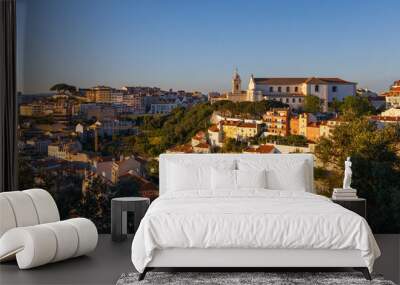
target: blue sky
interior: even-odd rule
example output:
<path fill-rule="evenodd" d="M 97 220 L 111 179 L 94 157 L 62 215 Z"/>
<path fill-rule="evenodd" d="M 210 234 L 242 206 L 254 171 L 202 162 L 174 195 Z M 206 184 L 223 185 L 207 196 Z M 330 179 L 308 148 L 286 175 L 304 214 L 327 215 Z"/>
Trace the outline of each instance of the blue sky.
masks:
<path fill-rule="evenodd" d="M 400 19 L 400 1 L 322 0 L 275 1 L 227 0 L 167 0 L 17 0 L 18 28 L 18 89 L 27 93 L 47 91 L 52 84 L 62 81 L 82 88 L 102 84 L 118 87 L 125 85 L 159 86 L 163 88 L 209 91 L 229 90 L 231 77 L 235 66 L 239 69 L 245 88 L 251 73 L 258 77 L 279 76 L 336 76 L 356 82 L 361 86 L 377 91 L 385 90 L 396 79 L 400 79 L 400 39 L 399 35 Z"/>

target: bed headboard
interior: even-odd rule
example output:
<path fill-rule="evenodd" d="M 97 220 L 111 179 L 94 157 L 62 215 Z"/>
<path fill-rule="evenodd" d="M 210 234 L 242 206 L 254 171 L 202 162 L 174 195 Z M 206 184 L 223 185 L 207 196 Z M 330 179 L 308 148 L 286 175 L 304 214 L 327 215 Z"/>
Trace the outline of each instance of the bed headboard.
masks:
<path fill-rule="evenodd" d="M 161 154 L 159 157 L 159 194 L 162 195 L 167 191 L 167 186 L 166 188 L 168 177 L 167 173 L 168 167 L 168 162 L 173 162 L 177 163 L 182 162 L 193 164 L 205 165 L 206 164 L 212 165 L 216 161 L 222 159 L 235 161 L 239 159 L 264 159 L 268 160 L 272 163 L 275 161 L 287 160 L 293 162 L 305 161 L 307 168 L 307 173 L 305 174 L 307 177 L 307 192 L 314 193 L 313 180 L 313 172 L 314 158 L 312 154 Z"/>

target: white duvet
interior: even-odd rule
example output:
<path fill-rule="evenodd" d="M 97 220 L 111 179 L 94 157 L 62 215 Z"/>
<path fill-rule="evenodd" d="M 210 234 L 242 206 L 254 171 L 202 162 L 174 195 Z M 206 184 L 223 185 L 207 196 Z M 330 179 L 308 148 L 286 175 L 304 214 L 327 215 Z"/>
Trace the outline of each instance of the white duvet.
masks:
<path fill-rule="evenodd" d="M 367 267 L 372 271 L 374 260 L 380 256 L 380 251 L 365 219 L 354 213 L 332 202 L 327 198 L 306 192 L 249 189 L 238 191 L 210 195 L 187 191 L 176 193 L 165 194 L 154 201 L 142 220 L 134 238 L 132 246 L 132 261 L 136 269 L 141 273 L 152 258 L 155 249 L 176 248 L 259 248 L 322 249 L 359 249 Z"/>

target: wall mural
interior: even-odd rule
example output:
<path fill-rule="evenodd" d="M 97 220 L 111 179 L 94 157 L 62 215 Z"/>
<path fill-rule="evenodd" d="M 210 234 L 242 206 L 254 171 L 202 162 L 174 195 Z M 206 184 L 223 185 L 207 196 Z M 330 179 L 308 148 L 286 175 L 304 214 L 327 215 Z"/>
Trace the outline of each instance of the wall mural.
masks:
<path fill-rule="evenodd" d="M 38 187 L 48 190 L 56 200 L 62 219 L 78 216 L 89 217 L 102 233 L 110 232 L 110 204 L 111 198 L 125 196 L 141 196 L 155 199 L 158 195 L 158 156 L 162 153 L 249 153 L 268 154 L 291 153 L 312 153 L 315 157 L 315 187 L 319 194 L 331 197 L 334 187 L 342 187 L 345 162 L 350 155 L 352 173 L 351 186 L 357 190 L 359 196 L 367 199 L 369 223 L 375 233 L 400 233 L 400 160 L 399 156 L 400 134 L 400 99 L 400 81 L 394 82 L 384 93 L 378 94 L 360 87 L 349 78 L 325 77 L 265 77 L 261 74 L 239 73 L 237 68 L 222 85 L 228 87 L 217 92 L 205 91 L 196 87 L 177 90 L 160 87 L 170 84 L 162 78 L 152 77 L 147 70 L 143 71 L 152 81 L 138 82 L 135 76 L 138 70 L 131 71 L 132 77 L 124 75 L 120 81 L 101 73 L 93 72 L 86 81 L 79 78 L 90 71 L 90 67 L 78 66 L 74 69 L 69 63 L 71 53 L 65 55 L 52 52 L 44 55 L 34 37 L 42 38 L 44 33 L 49 32 L 49 42 L 54 41 L 70 46 L 78 53 L 88 51 L 86 39 L 80 46 L 81 34 L 74 40 L 67 34 L 62 36 L 38 25 L 29 30 L 30 22 L 39 17 L 48 27 L 52 19 L 42 18 L 43 11 L 32 9 L 33 15 L 27 16 L 30 6 L 20 1 L 18 19 L 20 24 L 26 26 L 27 32 L 19 31 L 19 42 L 31 47 L 31 51 L 19 51 L 19 67 L 20 83 L 19 106 L 19 189 Z M 87 52 L 86 56 L 103 63 L 109 74 L 118 71 L 111 63 L 119 54 L 110 55 L 110 59 L 101 59 Z M 87 30 L 99 28 L 82 20 Z M 230 70 L 226 69 L 220 78 L 227 78 Z M 48 12 L 54 7 L 49 3 L 43 9 Z M 122 40 L 113 44 L 120 44 L 121 53 L 125 44 Z M 89 48 L 94 53 L 103 46 Z M 66 15 L 58 15 L 67 22 L 68 9 Z M 57 70 L 57 76 L 51 76 L 51 70 Z M 124 84 L 120 82 L 137 82 L 137 84 Z M 48 43 L 54 49 L 58 44 Z M 266 73 L 274 73 L 270 68 Z M 97 33 L 92 40 L 96 41 Z"/>

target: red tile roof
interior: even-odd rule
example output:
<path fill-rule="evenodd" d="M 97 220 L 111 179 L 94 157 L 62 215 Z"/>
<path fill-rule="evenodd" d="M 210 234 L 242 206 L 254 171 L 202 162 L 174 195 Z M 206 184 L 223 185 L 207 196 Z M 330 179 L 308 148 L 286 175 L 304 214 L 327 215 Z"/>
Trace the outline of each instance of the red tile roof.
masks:
<path fill-rule="evenodd" d="M 197 148 L 202 148 L 207 149 L 211 146 L 207 143 L 200 143 L 195 146 Z"/>
<path fill-rule="evenodd" d="M 238 121 L 233 121 L 225 120 L 220 122 L 222 123 L 220 124 L 230 126 L 235 126 L 239 125 L 240 122 Z"/>
<path fill-rule="evenodd" d="M 400 122 L 400 117 L 392 116 L 371 116 L 370 118 L 373 120 L 379 121 L 394 122 Z"/>
<path fill-rule="evenodd" d="M 247 123 L 239 121 L 233 121 L 225 120 L 220 122 L 222 123 L 220 124 L 230 126 L 235 126 L 245 128 L 257 128 L 257 124 L 255 123 Z"/>
<path fill-rule="evenodd" d="M 259 153 L 270 153 L 276 148 L 272 145 L 260 145 L 257 150 L 258 150 Z"/>
<path fill-rule="evenodd" d="M 182 145 L 178 145 L 173 147 L 169 149 L 169 151 L 174 152 L 192 153 L 193 153 L 193 147 L 189 144 L 184 144 Z"/>
<path fill-rule="evenodd" d="M 254 78 L 255 83 L 258 84 L 280 85 L 296 85 L 304 83 L 319 84 L 325 84 L 329 83 L 340 84 L 355 84 L 352 82 L 346 81 L 342 79 L 335 77 L 329 78 L 331 77 L 280 77 L 276 77 L 274 78 Z"/>
<path fill-rule="evenodd" d="M 241 123 L 237 126 L 239 127 L 246 128 L 257 128 L 257 124 L 253 123 Z"/>
<path fill-rule="evenodd" d="M 274 145 L 269 145 L 265 144 L 267 145 L 261 145 L 257 147 L 252 147 L 250 146 L 245 148 L 244 151 L 244 152 L 255 153 L 271 153 L 273 152 L 275 148 Z"/>

